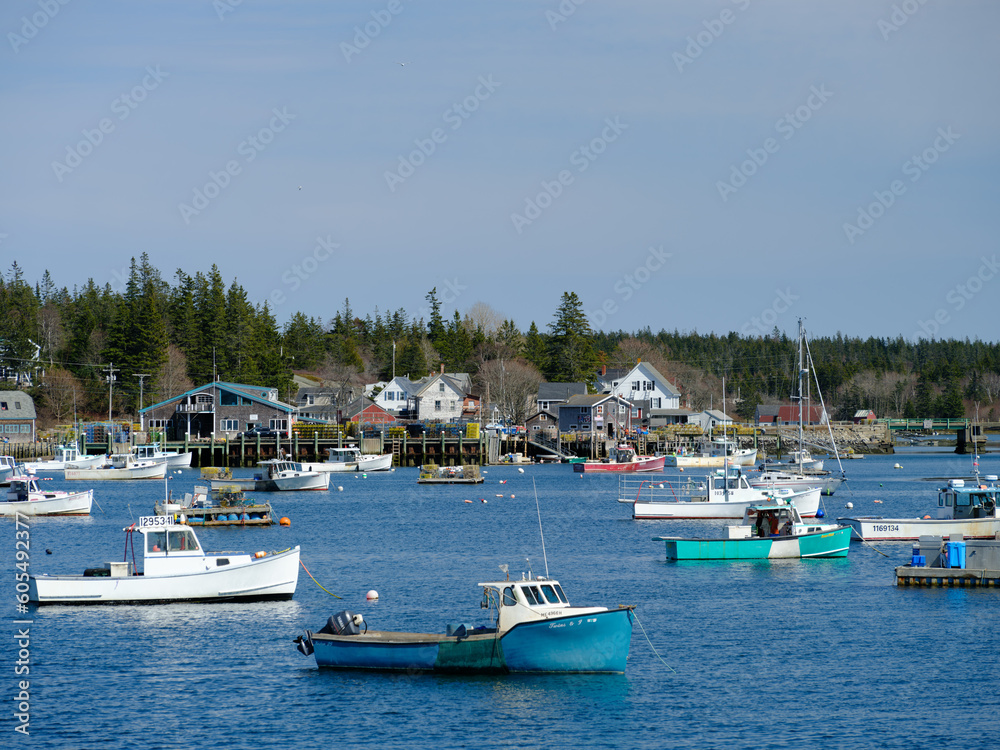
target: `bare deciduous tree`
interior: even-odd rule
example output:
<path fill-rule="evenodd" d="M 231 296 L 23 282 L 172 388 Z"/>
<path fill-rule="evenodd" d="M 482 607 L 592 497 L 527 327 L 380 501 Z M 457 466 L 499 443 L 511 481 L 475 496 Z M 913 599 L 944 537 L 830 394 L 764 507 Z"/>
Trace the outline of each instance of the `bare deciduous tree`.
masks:
<path fill-rule="evenodd" d="M 60 422 L 72 417 L 76 408 L 77 393 L 82 393 L 82 387 L 79 380 L 69 371 L 61 368 L 50 368 L 46 373 L 42 388 L 45 394 L 49 407 L 56 422 Z"/>
<path fill-rule="evenodd" d="M 473 304 L 468 310 L 465 315 L 464 322 L 466 322 L 471 330 L 481 329 L 487 337 L 492 337 L 504 322 L 504 317 L 498 312 L 486 303 L 480 301 Z"/>
<path fill-rule="evenodd" d="M 159 401 L 163 401 L 190 390 L 194 385 L 187 375 L 187 361 L 183 352 L 177 346 L 169 345 L 167 349 L 167 358 L 156 379 L 158 391 L 154 397 Z"/>
<path fill-rule="evenodd" d="M 541 373 L 532 365 L 523 360 L 497 360 L 489 361 L 483 364 L 476 376 L 477 383 L 481 386 L 485 406 L 485 395 L 488 389 L 490 401 L 499 405 L 502 413 L 516 424 L 523 424 L 533 406 L 539 386 L 543 379 Z"/>

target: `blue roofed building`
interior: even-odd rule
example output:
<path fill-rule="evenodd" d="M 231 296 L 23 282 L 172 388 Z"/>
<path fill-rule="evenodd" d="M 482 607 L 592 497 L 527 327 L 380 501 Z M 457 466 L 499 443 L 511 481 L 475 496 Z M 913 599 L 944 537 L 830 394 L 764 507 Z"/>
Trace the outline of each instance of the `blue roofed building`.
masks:
<path fill-rule="evenodd" d="M 164 430 L 168 439 L 181 440 L 185 438 L 234 437 L 239 433 L 253 427 L 266 427 L 289 434 L 296 417 L 296 406 L 278 401 L 278 390 L 273 388 L 217 381 L 191 389 L 179 395 L 139 410 L 142 430 Z"/>

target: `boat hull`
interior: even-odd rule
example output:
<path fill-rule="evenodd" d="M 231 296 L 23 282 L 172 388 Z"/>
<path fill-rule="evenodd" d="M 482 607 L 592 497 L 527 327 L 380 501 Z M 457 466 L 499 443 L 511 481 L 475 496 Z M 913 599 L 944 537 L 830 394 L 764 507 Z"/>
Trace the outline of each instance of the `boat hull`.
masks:
<path fill-rule="evenodd" d="M 495 630 L 473 631 L 468 635 L 452 636 L 374 631 L 359 635 L 334 635 L 307 632 L 318 667 L 385 671 L 479 673 L 624 673 L 630 644 L 633 615 L 629 607 L 575 616 L 550 618 L 516 625 L 498 639 Z"/>
<path fill-rule="evenodd" d="M 758 478 L 749 480 L 750 485 L 755 488 L 780 488 L 789 489 L 798 492 L 815 487 L 820 488 L 821 494 L 827 496 L 832 496 L 843 480 L 839 477 L 831 476 L 821 476 L 811 477 L 807 475 L 787 476 L 769 476 L 765 474 Z"/>
<path fill-rule="evenodd" d="M 676 454 L 667 456 L 665 465 L 669 467 L 682 468 L 695 468 L 708 467 L 713 468 L 724 467 L 727 463 L 731 466 L 752 466 L 756 463 L 757 449 L 742 449 L 732 456 L 695 454 L 690 455 Z"/>
<path fill-rule="evenodd" d="M 900 541 L 915 540 L 924 535 L 943 536 L 961 533 L 965 539 L 993 539 L 1000 530 L 1000 518 L 993 517 L 960 520 L 948 519 L 940 519 L 859 517 L 857 518 L 838 518 L 837 522 L 850 526 L 854 530 L 853 537 L 865 541 Z"/>
<path fill-rule="evenodd" d="M 299 560 L 299 547 L 245 563 L 222 566 L 203 571 L 174 575 L 157 576 L 135 575 L 121 577 L 68 575 L 34 576 L 29 577 L 29 600 L 38 604 L 97 604 L 154 603 L 195 601 L 200 602 L 246 600 L 287 599 L 293 596 L 297 583 Z"/>
<path fill-rule="evenodd" d="M 107 460 L 106 455 L 94 455 L 92 456 L 80 457 L 72 461 L 57 461 L 53 460 L 25 463 L 25 470 L 35 473 L 46 473 L 63 471 L 69 469 L 85 469 L 101 467 Z"/>
<path fill-rule="evenodd" d="M 664 467 L 665 456 L 641 458 L 635 461 L 625 462 L 585 462 L 572 464 L 574 472 L 645 472 L 662 471 Z"/>
<path fill-rule="evenodd" d="M 65 480 L 87 480 L 94 481 L 117 480 L 160 479 L 165 478 L 167 467 L 166 462 L 159 462 L 145 466 L 139 466 L 127 468 L 101 468 L 65 469 Z"/>
<path fill-rule="evenodd" d="M 82 492 L 74 493 L 31 493 L 31 499 L 0 502 L 0 516 L 13 516 L 17 514 L 28 516 L 90 515 L 93 499 L 93 489 Z"/>
<path fill-rule="evenodd" d="M 741 490 L 740 497 L 731 492 L 729 500 L 721 499 L 714 499 L 663 501 L 646 501 L 642 500 L 633 502 L 633 519 L 741 519 L 748 506 L 765 500 L 770 496 L 766 490 L 756 490 L 751 496 Z M 793 502 L 802 518 L 815 517 L 819 508 L 820 491 L 817 487 L 802 492 L 781 496 Z"/>
<path fill-rule="evenodd" d="M 666 559 L 671 561 L 686 560 L 752 560 L 847 557 L 852 530 L 846 526 L 842 528 L 795 536 L 735 539 L 702 540 L 696 539 L 664 539 L 666 550 Z"/>

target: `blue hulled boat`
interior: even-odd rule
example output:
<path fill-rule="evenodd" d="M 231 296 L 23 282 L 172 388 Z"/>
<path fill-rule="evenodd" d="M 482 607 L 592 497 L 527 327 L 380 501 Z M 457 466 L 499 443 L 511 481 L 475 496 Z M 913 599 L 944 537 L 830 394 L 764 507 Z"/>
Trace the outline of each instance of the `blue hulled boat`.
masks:
<path fill-rule="evenodd" d="M 295 640 L 301 653 L 315 656 L 318 667 L 396 671 L 475 673 L 542 673 L 547 672 L 624 673 L 634 617 L 631 605 L 617 608 L 571 606 L 557 580 L 529 577 L 520 580 L 478 583 L 483 589 L 482 608 L 492 610 L 489 626 L 449 625 L 445 634 L 370 631 L 361 615 L 344 611 L 333 616 L 319 632 L 308 631 Z"/>

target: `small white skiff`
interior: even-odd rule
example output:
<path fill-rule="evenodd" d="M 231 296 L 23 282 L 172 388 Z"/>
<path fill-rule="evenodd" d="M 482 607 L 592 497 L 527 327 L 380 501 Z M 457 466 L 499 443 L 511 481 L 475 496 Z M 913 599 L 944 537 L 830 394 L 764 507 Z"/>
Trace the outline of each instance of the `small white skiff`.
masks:
<path fill-rule="evenodd" d="M 43 491 L 38 484 L 39 480 L 32 475 L 13 475 L 11 479 L 5 502 L 0 503 L 0 516 L 14 516 L 18 514 L 28 516 L 81 515 L 90 515 L 93 498 L 93 489 L 80 492 L 68 492 L 60 490 Z"/>

